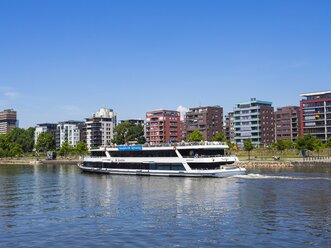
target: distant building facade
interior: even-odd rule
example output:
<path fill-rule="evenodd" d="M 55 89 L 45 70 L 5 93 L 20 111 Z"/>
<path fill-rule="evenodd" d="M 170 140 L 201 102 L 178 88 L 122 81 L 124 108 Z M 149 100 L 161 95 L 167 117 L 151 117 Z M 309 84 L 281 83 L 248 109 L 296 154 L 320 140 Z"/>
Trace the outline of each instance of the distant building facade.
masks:
<path fill-rule="evenodd" d="M 137 119 L 128 119 L 126 120 L 121 120 L 120 123 L 128 122 L 128 123 L 136 125 L 140 125 L 144 126 L 145 122 L 145 120 Z"/>
<path fill-rule="evenodd" d="M 216 133 L 223 132 L 223 108 L 219 106 L 207 106 L 201 107 L 190 108 L 186 115 L 186 136 L 188 137 L 193 131 L 198 130 L 203 134 L 204 140 L 211 141 L 213 137 Z"/>
<path fill-rule="evenodd" d="M 186 122 L 186 116 L 183 121 L 182 119 L 180 122 L 180 141 L 186 141 L 187 137 Z"/>
<path fill-rule="evenodd" d="M 145 137 L 147 142 L 151 144 L 159 144 L 173 142 L 180 142 L 180 114 L 178 111 L 168 110 L 156 110 L 146 113 L 145 130 Z"/>
<path fill-rule="evenodd" d="M 299 135 L 299 122 L 300 108 L 297 106 L 288 106 L 284 107 L 279 107 L 275 112 L 275 136 L 276 140 L 290 140 L 295 141 L 296 139 Z"/>
<path fill-rule="evenodd" d="M 229 112 L 226 116 L 225 114 L 224 123 L 224 130 L 225 136 L 227 140 L 228 141 L 232 143 L 236 142 L 235 141 L 234 137 L 235 137 L 234 117 L 234 112 Z"/>
<path fill-rule="evenodd" d="M 56 147 L 59 148 L 61 147 L 63 143 L 67 140 L 69 145 L 74 146 L 76 146 L 78 142 L 83 141 L 84 141 L 84 134 L 85 122 L 79 121 L 67 121 L 63 122 L 59 122 L 57 125 L 56 138 Z"/>
<path fill-rule="evenodd" d="M 50 132 L 56 139 L 57 124 L 55 123 L 43 123 L 41 124 L 37 124 L 35 128 L 34 136 L 35 144 L 37 143 L 38 138 L 41 133 L 46 132 Z"/>
<path fill-rule="evenodd" d="M 88 148 L 97 147 L 103 146 L 111 144 L 111 139 L 112 141 L 114 133 L 114 129 L 117 124 L 117 115 L 112 109 L 102 108 L 97 112 L 90 118 L 86 118 L 86 130 L 85 128 L 86 142 Z"/>
<path fill-rule="evenodd" d="M 324 141 L 331 137 L 331 91 L 322 91 L 320 92 L 305 93 L 300 95 L 303 98 L 300 102 L 300 134 L 303 135 L 310 134 Z"/>
<path fill-rule="evenodd" d="M 234 109 L 235 135 L 235 143 L 242 147 L 245 139 L 250 139 L 254 145 L 260 146 L 271 145 L 275 138 L 274 123 L 274 109 L 271 102 L 258 100 L 251 98 L 250 102 L 241 103 L 237 104 Z"/>
<path fill-rule="evenodd" d="M 17 112 L 12 109 L 5 109 L 4 111 L 0 112 L 0 134 L 4 134 L 8 133 L 14 128 L 18 126 L 17 116 Z"/>

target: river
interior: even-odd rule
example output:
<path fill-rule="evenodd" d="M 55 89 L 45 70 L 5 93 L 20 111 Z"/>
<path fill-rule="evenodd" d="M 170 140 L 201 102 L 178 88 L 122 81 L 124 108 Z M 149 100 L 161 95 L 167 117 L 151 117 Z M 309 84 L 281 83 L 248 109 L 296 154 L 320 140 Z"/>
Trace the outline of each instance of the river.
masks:
<path fill-rule="evenodd" d="M 33 166 L 1 165 L 0 173 L 0 247 L 177 247 L 331 247 L 331 168 L 310 168 L 271 170 L 250 170 L 247 175 L 228 178 L 185 178 L 106 175 L 83 173 L 75 165 L 39 165 Z"/>

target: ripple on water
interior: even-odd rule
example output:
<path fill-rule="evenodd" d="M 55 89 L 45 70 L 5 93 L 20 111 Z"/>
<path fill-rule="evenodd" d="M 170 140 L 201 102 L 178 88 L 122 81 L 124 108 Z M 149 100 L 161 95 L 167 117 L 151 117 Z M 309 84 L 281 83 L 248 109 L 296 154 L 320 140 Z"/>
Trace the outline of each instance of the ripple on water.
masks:
<path fill-rule="evenodd" d="M 247 175 L 223 179 L 219 178 L 213 179 L 119 176 L 85 174 L 69 166 L 46 167 L 34 167 L 31 171 L 15 169 L 15 173 L 0 168 L 1 187 L 0 192 L 0 247 L 148 247 L 152 246 L 167 247 L 223 247 L 267 247 L 271 246 L 290 247 L 329 247 L 331 243 L 330 236 L 331 190 L 330 177 L 303 172 L 299 174 L 267 172 L 263 173 L 251 173 Z"/>

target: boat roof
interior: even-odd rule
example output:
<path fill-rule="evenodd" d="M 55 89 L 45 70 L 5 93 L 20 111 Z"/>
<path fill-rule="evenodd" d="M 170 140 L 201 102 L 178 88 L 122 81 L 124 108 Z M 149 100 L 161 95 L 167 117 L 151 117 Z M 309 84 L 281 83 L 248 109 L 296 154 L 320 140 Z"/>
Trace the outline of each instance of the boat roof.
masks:
<path fill-rule="evenodd" d="M 90 151 L 126 151 L 131 150 L 129 151 L 148 150 L 164 150 L 181 149 L 179 150 L 186 149 L 225 149 L 229 148 L 227 144 L 223 142 L 182 142 L 180 143 L 165 144 L 151 145 L 147 144 L 141 145 L 122 145 L 106 146 L 102 146 L 98 148 L 91 148 Z"/>

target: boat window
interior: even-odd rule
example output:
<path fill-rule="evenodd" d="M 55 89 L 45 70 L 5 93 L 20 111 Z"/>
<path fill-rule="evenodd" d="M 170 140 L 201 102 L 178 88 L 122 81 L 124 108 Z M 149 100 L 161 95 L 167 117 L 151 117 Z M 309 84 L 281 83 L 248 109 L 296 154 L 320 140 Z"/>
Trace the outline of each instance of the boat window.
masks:
<path fill-rule="evenodd" d="M 84 162 L 84 166 L 87 167 L 99 168 L 120 169 L 127 169 L 148 170 L 185 170 L 184 166 L 180 163 L 176 164 L 171 164 L 151 163 L 152 164 L 144 163 L 112 163 L 92 162 Z"/>
<path fill-rule="evenodd" d="M 224 149 L 188 149 L 181 149 L 179 151 L 183 157 L 194 157 L 199 156 L 197 157 L 206 156 L 216 156 L 216 155 L 220 156 L 224 156 Z"/>
<path fill-rule="evenodd" d="M 104 151 L 92 151 L 91 153 L 91 157 L 106 157 L 106 155 Z"/>
<path fill-rule="evenodd" d="M 110 151 L 111 158 L 112 157 L 177 157 L 177 155 L 175 151 L 173 150 L 146 150 L 142 151 Z"/>
<path fill-rule="evenodd" d="M 210 170 L 219 169 L 222 164 L 226 164 L 224 163 L 216 162 L 214 163 L 188 163 L 188 164 L 192 170 L 198 169 L 201 170 Z"/>

